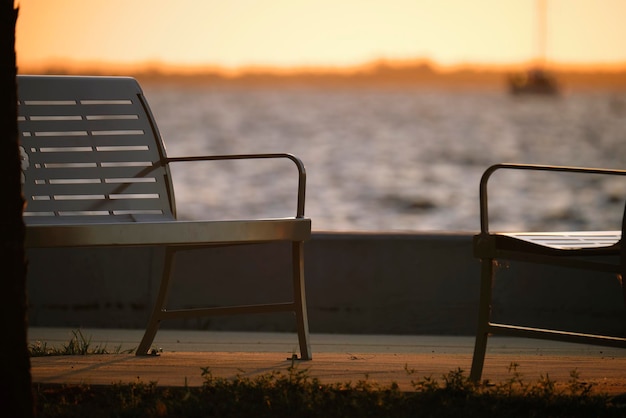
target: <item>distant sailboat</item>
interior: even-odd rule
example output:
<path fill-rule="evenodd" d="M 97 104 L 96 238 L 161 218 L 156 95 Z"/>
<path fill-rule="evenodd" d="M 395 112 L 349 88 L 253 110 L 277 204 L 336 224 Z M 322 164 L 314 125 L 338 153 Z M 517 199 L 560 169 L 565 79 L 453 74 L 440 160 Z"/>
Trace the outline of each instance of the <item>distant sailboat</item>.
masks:
<path fill-rule="evenodd" d="M 510 92 L 515 95 L 531 94 L 554 95 L 559 93 L 559 87 L 556 78 L 550 72 L 545 69 L 546 65 L 546 28 L 547 24 L 546 7 L 546 0 L 537 0 L 537 50 L 536 65 L 532 68 L 520 73 L 513 74 L 509 76 L 508 83 Z"/>
<path fill-rule="evenodd" d="M 542 68 L 533 68 L 521 73 L 517 73 L 510 76 L 508 80 L 510 92 L 515 95 L 530 94 L 534 94 L 555 95 L 559 93 L 559 87 L 555 77 L 549 72 Z"/>

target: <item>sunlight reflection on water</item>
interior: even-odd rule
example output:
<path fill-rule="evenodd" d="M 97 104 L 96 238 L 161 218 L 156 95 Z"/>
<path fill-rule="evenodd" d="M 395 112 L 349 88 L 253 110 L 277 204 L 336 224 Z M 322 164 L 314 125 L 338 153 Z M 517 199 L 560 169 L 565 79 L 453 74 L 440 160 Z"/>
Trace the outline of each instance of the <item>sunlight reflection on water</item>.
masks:
<path fill-rule="evenodd" d="M 307 194 L 306 215 L 312 218 L 314 231 L 478 231 L 478 183 L 483 170 L 493 163 L 509 162 L 625 168 L 626 153 L 626 92 L 573 92 L 557 98 L 511 97 L 501 90 L 452 91 L 411 88 L 393 89 L 235 88 L 151 84 L 143 85 L 170 155 L 290 152 L 301 158 L 307 167 Z M 581 177 L 569 178 L 560 183 L 548 182 L 545 177 L 505 175 L 494 178 L 492 210 L 493 228 L 528 229 L 562 228 L 619 229 L 625 182 L 601 182 Z M 175 170 L 179 218 L 244 218 L 250 216 L 292 216 L 295 212 L 295 172 L 290 163 L 248 162 L 244 164 L 212 163 Z"/>

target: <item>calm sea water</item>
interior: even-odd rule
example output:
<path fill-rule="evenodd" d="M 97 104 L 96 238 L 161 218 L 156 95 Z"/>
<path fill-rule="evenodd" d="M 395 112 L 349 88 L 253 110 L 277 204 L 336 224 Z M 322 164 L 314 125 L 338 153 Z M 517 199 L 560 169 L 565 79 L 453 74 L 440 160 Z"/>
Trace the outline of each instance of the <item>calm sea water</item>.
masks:
<path fill-rule="evenodd" d="M 315 231 L 477 231 L 479 227 L 478 187 L 481 174 L 491 163 L 508 162 L 626 168 L 626 93 L 605 91 L 566 92 L 559 98 L 511 97 L 503 90 L 452 91 L 418 88 L 354 88 L 216 87 L 150 83 L 143 85 L 170 155 L 288 152 L 302 158 L 307 170 L 306 215 L 312 218 Z M 490 182 L 492 227 L 502 229 L 617 229 L 621 220 L 626 181 L 612 178 L 605 182 L 593 177 L 501 173 Z M 296 170 L 290 161 L 247 161 L 243 163 L 206 163 L 177 167 L 175 177 L 179 217 L 199 219 L 292 216 L 295 212 Z"/>

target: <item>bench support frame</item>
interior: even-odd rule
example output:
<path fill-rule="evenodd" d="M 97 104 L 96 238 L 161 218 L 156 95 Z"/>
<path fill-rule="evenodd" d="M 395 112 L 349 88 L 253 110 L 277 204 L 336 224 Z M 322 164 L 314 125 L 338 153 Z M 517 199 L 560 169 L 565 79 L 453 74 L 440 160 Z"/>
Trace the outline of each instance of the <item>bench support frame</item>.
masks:
<path fill-rule="evenodd" d="M 491 322 L 493 287 L 498 260 L 513 260 L 600 272 L 615 274 L 621 285 L 626 306 L 626 287 L 623 282 L 625 252 L 621 244 L 620 231 L 612 231 L 620 241 L 609 247 L 595 247 L 572 249 L 543 247 L 539 244 L 533 244 L 521 239 L 515 239 L 515 234 L 504 234 L 490 233 L 488 223 L 487 183 L 491 175 L 496 171 L 502 169 L 547 171 L 625 176 L 626 170 L 614 170 L 573 167 L 513 164 L 497 164 L 486 170 L 481 179 L 480 188 L 481 234 L 474 236 L 474 253 L 481 263 L 480 289 L 477 330 L 470 374 L 470 381 L 479 382 L 482 375 L 489 336 L 495 334 L 511 336 L 626 348 L 626 337 L 617 337 L 529 327 Z M 621 235 L 623 236 L 626 225 L 626 211 L 625 209 Z M 596 260 L 597 255 L 607 256 L 607 262 Z"/>

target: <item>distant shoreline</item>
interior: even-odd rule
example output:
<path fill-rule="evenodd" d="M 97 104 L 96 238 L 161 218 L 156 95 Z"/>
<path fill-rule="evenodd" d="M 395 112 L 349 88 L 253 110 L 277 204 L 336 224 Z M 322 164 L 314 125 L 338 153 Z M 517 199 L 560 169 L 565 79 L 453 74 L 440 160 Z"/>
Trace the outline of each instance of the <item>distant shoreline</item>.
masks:
<path fill-rule="evenodd" d="M 515 69 L 467 67 L 448 70 L 439 69 L 426 63 L 420 63 L 408 65 L 393 65 L 381 63 L 347 69 L 336 68 L 308 69 L 294 69 L 290 70 L 265 68 L 258 69 L 252 68 L 234 72 L 229 72 L 216 69 L 199 69 L 150 66 L 139 69 L 135 67 L 116 67 L 105 64 L 86 65 L 74 70 L 59 66 L 49 66 L 37 69 L 33 68 L 26 68 L 19 73 L 60 74 L 75 75 L 81 74 L 98 75 L 126 75 L 136 77 L 144 83 L 161 82 L 223 86 L 237 86 L 250 87 L 257 86 L 288 87 L 299 86 L 322 87 L 420 87 L 463 89 L 479 88 L 500 89 L 506 87 L 506 81 L 511 74 L 516 73 Z M 552 73 L 565 90 L 605 90 L 626 91 L 626 67 L 622 69 L 604 70 L 566 69 L 552 71 Z"/>

